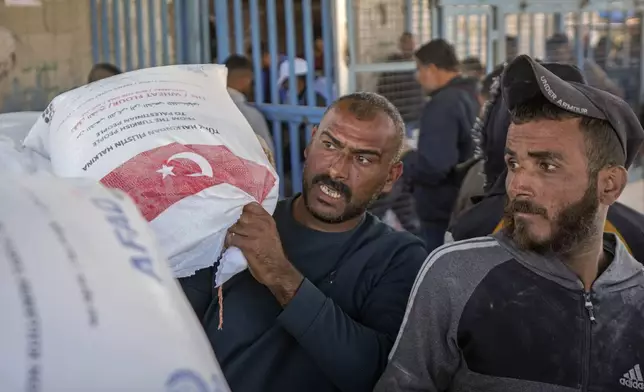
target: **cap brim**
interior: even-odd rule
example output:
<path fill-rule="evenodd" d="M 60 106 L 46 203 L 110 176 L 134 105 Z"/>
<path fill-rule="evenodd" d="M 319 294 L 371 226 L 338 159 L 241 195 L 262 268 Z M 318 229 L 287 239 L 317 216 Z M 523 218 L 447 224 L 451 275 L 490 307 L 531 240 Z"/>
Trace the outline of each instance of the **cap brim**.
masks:
<path fill-rule="evenodd" d="M 541 94 L 549 101 L 562 109 L 575 114 L 604 120 L 608 120 L 603 112 L 593 104 L 591 100 L 587 98 L 585 94 L 575 87 L 576 82 L 568 82 L 562 79 L 549 70 L 526 55 L 520 55 L 508 65 L 504 71 L 502 79 L 503 83 L 503 98 L 511 110 Z"/>

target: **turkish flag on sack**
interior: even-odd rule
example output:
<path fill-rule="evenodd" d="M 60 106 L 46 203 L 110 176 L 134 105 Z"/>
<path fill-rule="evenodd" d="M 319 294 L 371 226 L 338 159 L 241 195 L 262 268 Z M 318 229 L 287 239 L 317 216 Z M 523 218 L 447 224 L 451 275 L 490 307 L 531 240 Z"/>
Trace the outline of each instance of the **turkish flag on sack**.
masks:
<path fill-rule="evenodd" d="M 240 189 L 261 204 L 276 183 L 276 179 L 269 169 L 262 165 L 236 156 L 225 145 L 199 145 L 195 144 L 183 145 L 176 142 L 143 152 L 130 159 L 105 176 L 101 181 L 106 187 L 119 189 L 127 193 L 135 202 L 146 219 L 152 221 L 175 203 L 213 187 L 223 184 L 228 184 Z"/>

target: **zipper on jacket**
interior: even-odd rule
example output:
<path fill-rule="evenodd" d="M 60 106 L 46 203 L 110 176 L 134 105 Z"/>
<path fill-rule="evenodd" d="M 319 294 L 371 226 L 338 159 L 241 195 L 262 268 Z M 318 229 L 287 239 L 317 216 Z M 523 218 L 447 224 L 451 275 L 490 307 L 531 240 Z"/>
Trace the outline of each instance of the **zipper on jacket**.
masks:
<path fill-rule="evenodd" d="M 595 319 L 594 309 L 590 292 L 584 292 L 583 297 L 583 307 L 587 317 L 584 318 L 584 324 L 585 334 L 582 355 L 582 392 L 588 391 L 590 367 L 591 345 L 592 324 L 596 323 L 596 317 Z"/>
<path fill-rule="evenodd" d="M 584 294 L 584 302 L 585 300 L 584 306 L 588 314 L 589 321 L 594 324 L 596 321 L 594 313 L 594 309 L 593 304 L 591 298 L 591 293 L 587 292 L 585 293 Z"/>

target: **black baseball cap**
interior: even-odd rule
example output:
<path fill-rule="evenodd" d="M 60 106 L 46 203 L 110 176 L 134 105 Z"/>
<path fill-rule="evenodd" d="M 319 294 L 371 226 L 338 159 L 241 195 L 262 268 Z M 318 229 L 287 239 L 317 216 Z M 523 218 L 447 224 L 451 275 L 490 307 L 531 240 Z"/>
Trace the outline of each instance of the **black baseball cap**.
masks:
<path fill-rule="evenodd" d="M 563 110 L 582 116 L 609 121 L 624 151 L 626 157 L 625 168 L 630 167 L 638 153 L 641 146 L 644 141 L 644 131 L 636 115 L 628 104 L 620 98 L 602 90 L 592 87 L 580 81 L 567 81 L 556 75 L 545 67 L 527 55 L 519 55 L 505 68 L 502 78 L 502 92 L 503 98 L 510 110 L 540 95 Z"/>

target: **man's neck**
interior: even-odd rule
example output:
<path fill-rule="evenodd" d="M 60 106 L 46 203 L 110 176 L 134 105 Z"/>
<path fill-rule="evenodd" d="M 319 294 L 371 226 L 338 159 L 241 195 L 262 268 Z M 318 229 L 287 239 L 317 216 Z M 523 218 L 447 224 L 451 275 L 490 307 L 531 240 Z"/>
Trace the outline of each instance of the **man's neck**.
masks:
<path fill-rule="evenodd" d="M 444 71 L 440 76 L 440 87 L 436 90 L 444 88 L 446 86 L 456 78 L 460 76 L 461 76 L 461 74 L 457 72 L 452 72 Z"/>
<path fill-rule="evenodd" d="M 570 270 L 578 276 L 582 283 L 586 292 L 590 291 L 594 282 L 606 268 L 610 262 L 603 249 L 603 234 L 602 231 L 594 235 L 576 249 L 571 251 L 562 257 L 563 261 Z"/>
<path fill-rule="evenodd" d="M 302 225 L 310 229 L 323 232 L 333 232 L 337 233 L 349 231 L 355 228 L 361 221 L 364 217 L 364 214 L 361 215 L 353 219 L 339 223 L 330 223 L 324 222 L 313 216 L 306 206 L 302 195 L 299 195 L 293 202 L 292 212 L 295 220 Z"/>

